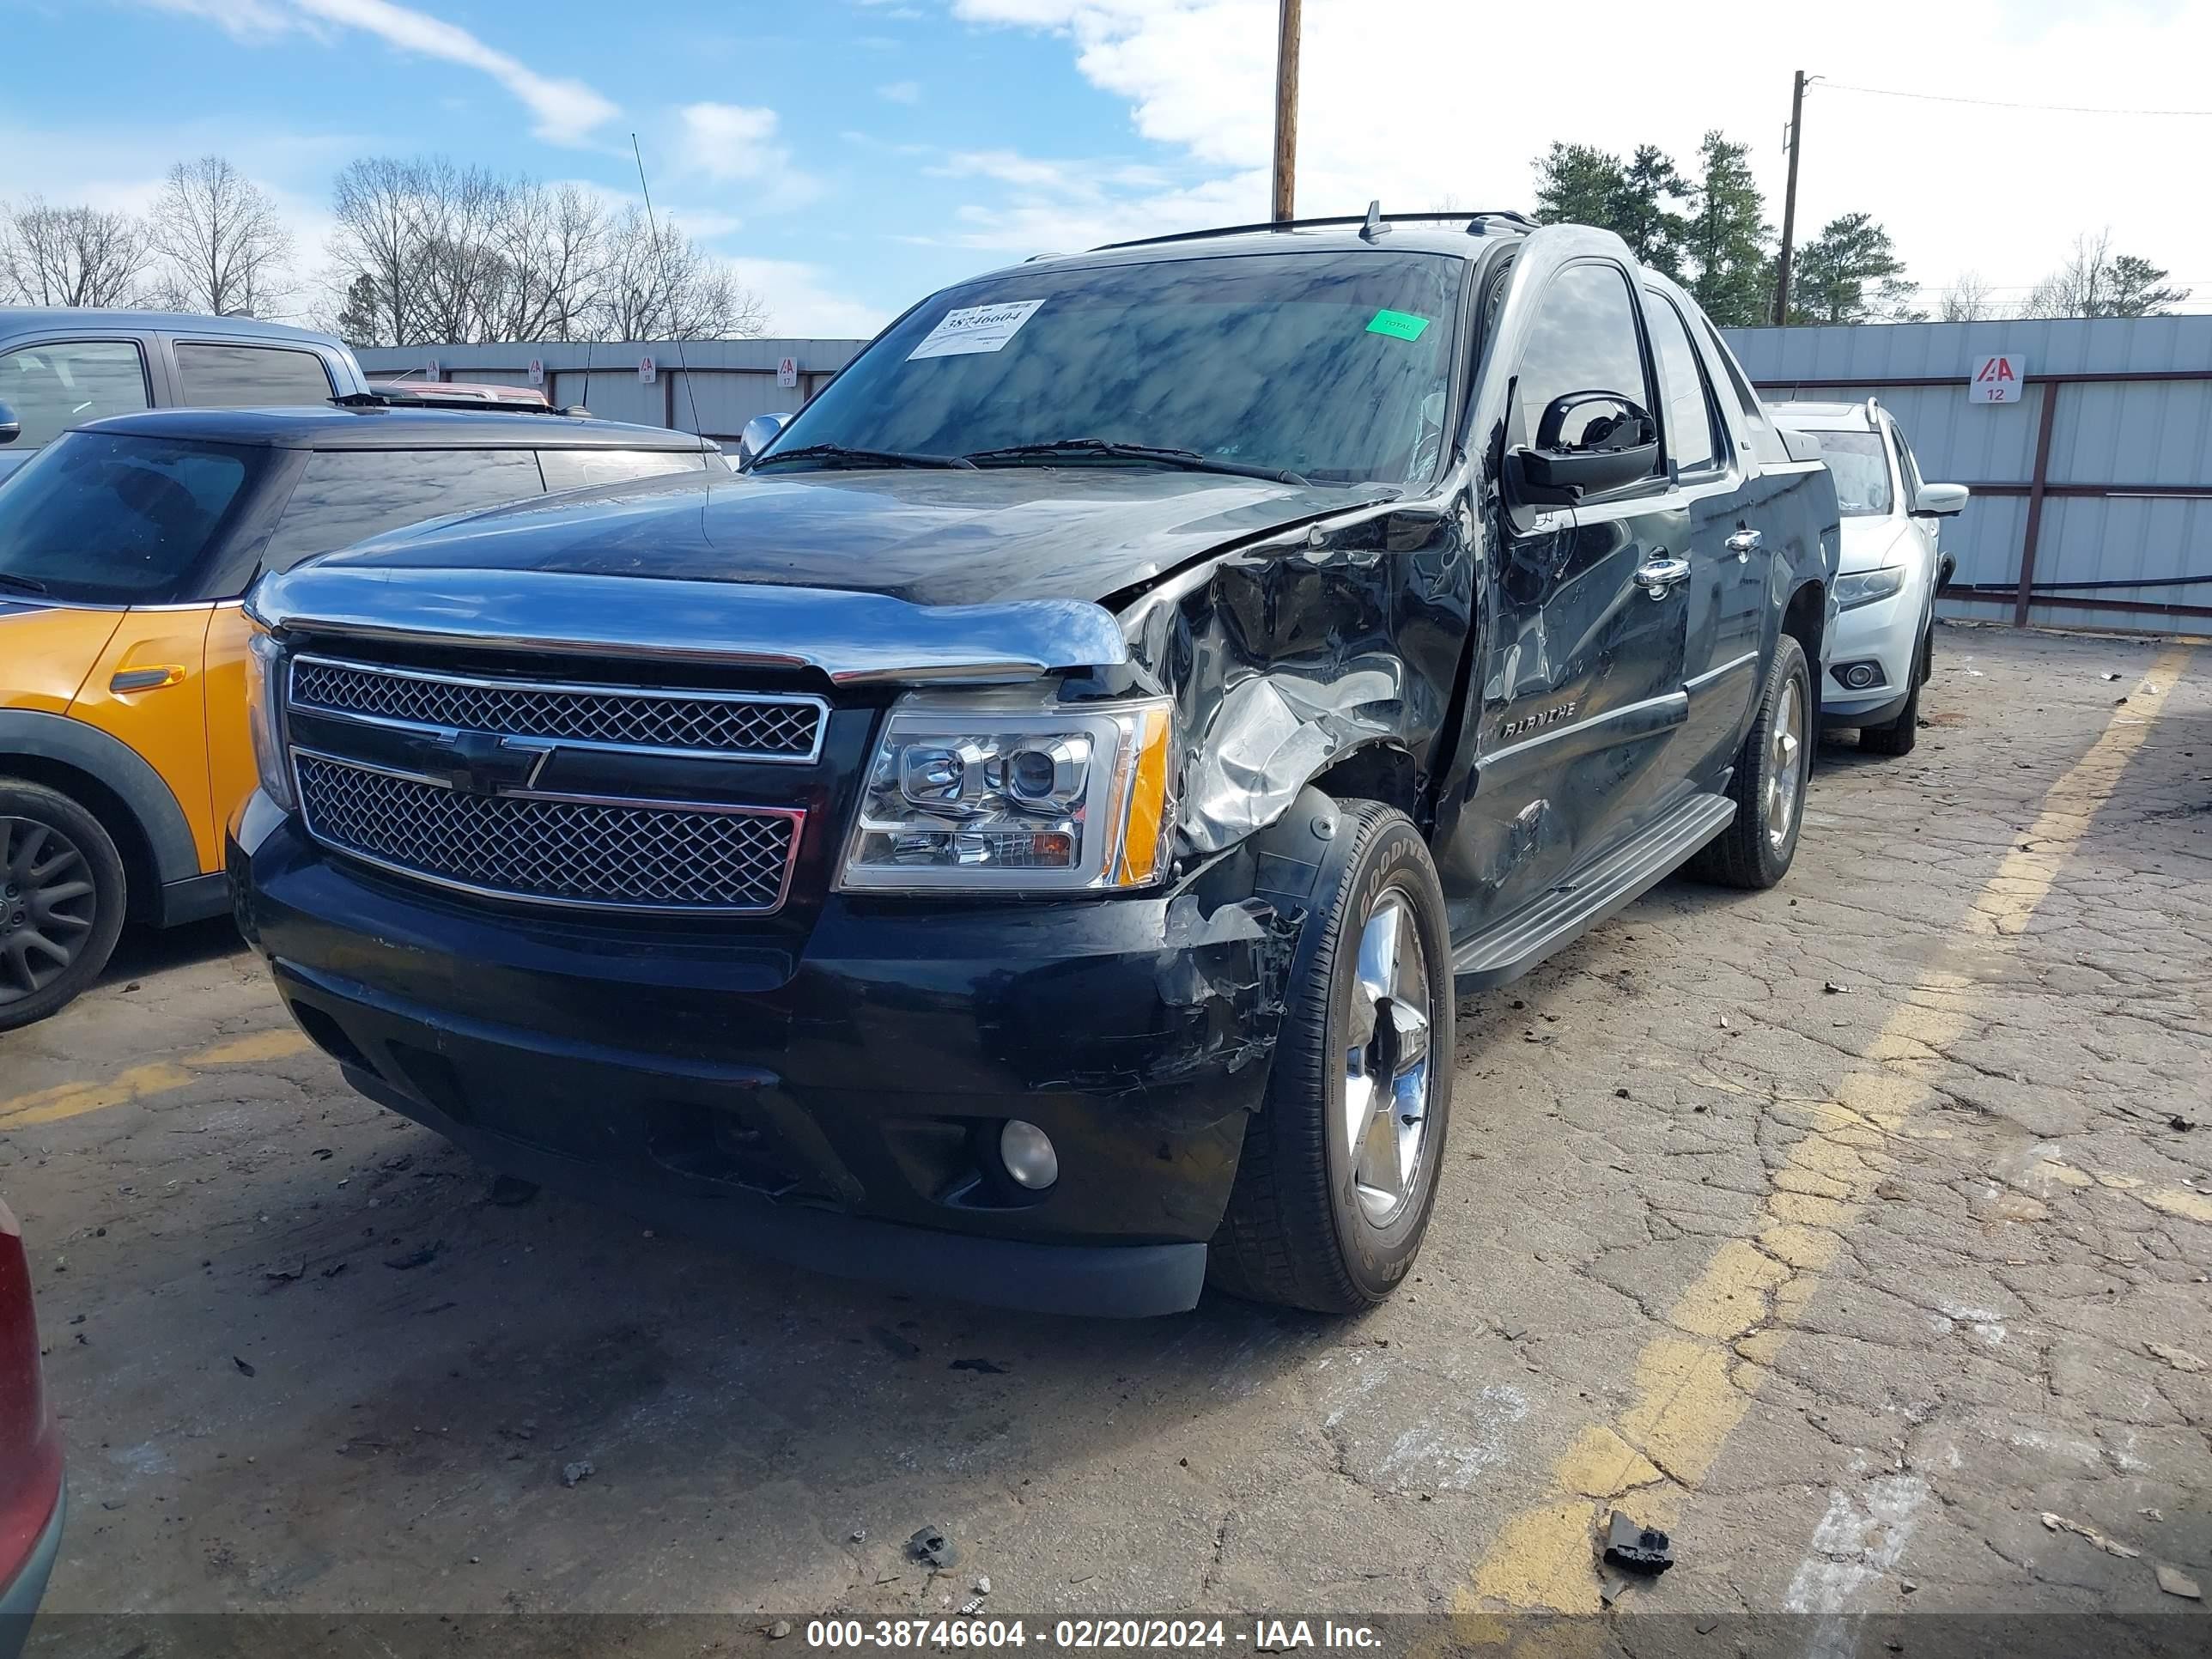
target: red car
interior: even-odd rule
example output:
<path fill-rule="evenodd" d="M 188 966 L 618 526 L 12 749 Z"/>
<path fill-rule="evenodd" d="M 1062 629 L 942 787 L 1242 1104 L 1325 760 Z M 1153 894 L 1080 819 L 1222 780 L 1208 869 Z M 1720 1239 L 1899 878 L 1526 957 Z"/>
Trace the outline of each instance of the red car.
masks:
<path fill-rule="evenodd" d="M 0 1659 L 14 1659 L 27 1637 L 58 1550 L 64 1515 L 62 1451 L 58 1435 L 44 1389 L 29 1266 L 16 1218 L 0 1200 Z"/>

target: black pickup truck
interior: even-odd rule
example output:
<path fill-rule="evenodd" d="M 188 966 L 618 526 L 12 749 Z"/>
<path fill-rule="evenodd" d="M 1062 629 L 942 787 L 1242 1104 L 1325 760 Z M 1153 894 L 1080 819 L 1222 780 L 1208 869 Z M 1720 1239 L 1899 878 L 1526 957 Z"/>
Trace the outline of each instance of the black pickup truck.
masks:
<path fill-rule="evenodd" d="M 1204 1285 L 1325 1311 L 1370 1304 L 1407 1273 L 1433 1210 L 1452 1100 L 1454 994 L 1510 980 L 1681 865 L 1743 888 L 1778 881 L 1796 848 L 1838 520 L 1827 472 L 1791 449 L 1692 301 L 1604 233 L 1491 214 L 1446 223 L 1358 218 L 1175 238 L 1026 264 L 937 294 L 896 320 L 793 421 L 750 434 L 741 477 L 635 483 L 515 505 L 387 537 L 264 580 L 250 597 L 260 788 L 231 826 L 239 916 L 301 1024 L 363 1092 L 459 1141 L 488 1164 L 822 1268 L 1025 1308 L 1134 1316 L 1190 1307 Z"/>

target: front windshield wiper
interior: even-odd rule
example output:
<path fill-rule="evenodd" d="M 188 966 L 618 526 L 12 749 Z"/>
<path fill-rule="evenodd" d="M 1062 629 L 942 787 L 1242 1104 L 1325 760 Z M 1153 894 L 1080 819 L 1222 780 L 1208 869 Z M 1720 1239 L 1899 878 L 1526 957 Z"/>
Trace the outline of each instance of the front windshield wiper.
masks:
<path fill-rule="evenodd" d="M 1247 477 L 1303 486 L 1310 481 L 1291 471 L 1208 457 L 1190 450 L 1126 443 L 1094 438 L 1076 438 L 1006 447 L 969 453 L 965 459 L 978 465 L 1013 464 L 1065 457 L 1091 457 L 1152 463 L 1188 470 Z"/>
<path fill-rule="evenodd" d="M 42 596 L 51 592 L 46 584 L 35 579 L 0 570 L 0 586 Z"/>
<path fill-rule="evenodd" d="M 967 459 L 953 456 L 852 447 L 834 443 L 822 442 L 769 453 L 754 462 L 750 470 L 781 462 L 809 459 L 841 462 L 868 466 L 974 470 L 975 464 Z"/>

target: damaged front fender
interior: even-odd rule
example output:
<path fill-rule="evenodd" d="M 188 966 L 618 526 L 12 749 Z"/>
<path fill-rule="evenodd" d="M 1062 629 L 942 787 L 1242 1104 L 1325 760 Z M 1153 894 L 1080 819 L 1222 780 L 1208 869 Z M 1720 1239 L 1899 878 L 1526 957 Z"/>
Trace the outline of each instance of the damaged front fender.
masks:
<path fill-rule="evenodd" d="M 1404 757 L 1412 799 L 1393 801 L 1418 817 L 1461 679 L 1473 613 L 1474 553 L 1463 514 L 1378 503 L 1224 554 L 1178 574 L 1140 596 L 1122 612 L 1133 665 L 1176 698 L 1182 747 L 1177 852 L 1200 860 L 1234 847 L 1282 817 L 1301 790 L 1357 751 L 1380 746 Z"/>

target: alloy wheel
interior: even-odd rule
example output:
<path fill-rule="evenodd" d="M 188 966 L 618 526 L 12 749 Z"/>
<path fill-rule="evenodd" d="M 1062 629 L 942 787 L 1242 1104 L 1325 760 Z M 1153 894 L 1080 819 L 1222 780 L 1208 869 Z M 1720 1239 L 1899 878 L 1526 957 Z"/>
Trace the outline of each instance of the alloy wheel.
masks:
<path fill-rule="evenodd" d="M 1765 806 L 1766 830 L 1770 845 L 1778 852 L 1786 845 L 1793 825 L 1804 757 L 1802 739 L 1804 700 L 1799 682 L 1793 677 L 1785 682 L 1776 714 L 1770 744 Z"/>
<path fill-rule="evenodd" d="M 1378 896 L 1362 930 L 1352 995 L 1342 1095 L 1345 1126 L 1356 1195 L 1369 1223 L 1380 1229 L 1395 1222 L 1416 1189 L 1427 1139 L 1432 1038 L 1430 983 L 1425 956 L 1407 896 L 1395 888 L 1386 888 Z"/>
<path fill-rule="evenodd" d="M 97 903 L 92 869 L 81 849 L 52 825 L 31 818 L 0 816 L 0 1006 L 20 1001 L 42 990 L 70 968 L 93 934 Z"/>

